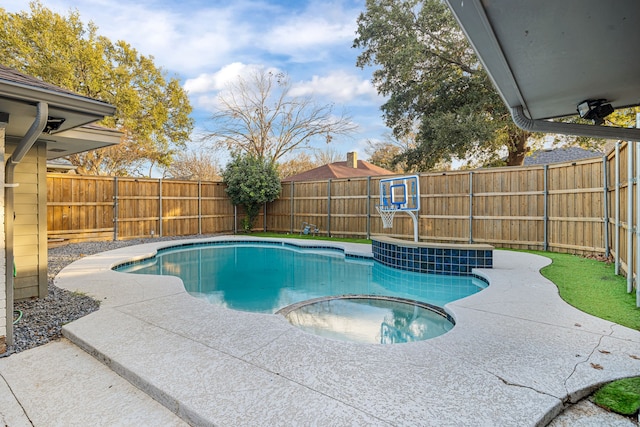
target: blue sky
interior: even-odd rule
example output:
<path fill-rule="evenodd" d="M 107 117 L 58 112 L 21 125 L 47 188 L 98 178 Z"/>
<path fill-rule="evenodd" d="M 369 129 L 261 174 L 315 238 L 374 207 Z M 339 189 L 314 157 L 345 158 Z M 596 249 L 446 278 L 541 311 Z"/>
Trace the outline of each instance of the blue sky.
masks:
<path fill-rule="evenodd" d="M 339 113 L 343 108 L 360 128 L 352 137 L 338 137 L 329 145 L 340 154 L 357 151 L 360 159 L 365 159 L 366 139 L 381 139 L 388 130 L 381 119 L 380 105 L 384 102 L 370 82 L 372 69 L 361 70 L 354 65 L 360 50 L 352 48 L 358 14 L 364 10 L 364 0 L 306 1 L 263 0 L 217 1 L 194 0 L 180 1 L 141 0 L 136 2 L 106 0 L 40 0 L 44 7 L 66 16 L 71 9 L 77 10 L 85 23 L 92 21 L 99 27 L 99 33 L 114 41 L 124 40 L 138 50 L 140 54 L 154 56 L 156 65 L 167 71 L 169 75 L 178 77 L 189 94 L 196 122 L 195 135 L 206 126 L 217 93 L 229 81 L 255 67 L 273 68 L 288 73 L 296 94 L 312 94 L 321 104 L 334 103 Z M 1 6 L 11 13 L 28 9 L 28 0 L 11 0 L 8 5 Z"/>

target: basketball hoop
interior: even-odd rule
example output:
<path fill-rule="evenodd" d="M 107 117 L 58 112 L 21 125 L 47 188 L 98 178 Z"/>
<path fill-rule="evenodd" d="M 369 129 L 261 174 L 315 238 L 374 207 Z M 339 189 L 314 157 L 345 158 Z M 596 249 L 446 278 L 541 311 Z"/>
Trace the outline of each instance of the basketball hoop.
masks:
<path fill-rule="evenodd" d="M 398 209 L 393 205 L 376 205 L 376 209 L 380 215 L 383 223 L 383 228 L 392 228 L 394 216 Z"/>

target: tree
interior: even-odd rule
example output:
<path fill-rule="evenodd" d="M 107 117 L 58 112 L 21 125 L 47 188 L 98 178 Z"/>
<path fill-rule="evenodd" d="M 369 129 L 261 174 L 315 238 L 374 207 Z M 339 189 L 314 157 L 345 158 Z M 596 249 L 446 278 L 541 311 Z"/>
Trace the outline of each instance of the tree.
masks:
<path fill-rule="evenodd" d="M 322 139 L 328 143 L 337 135 L 348 135 L 358 127 L 344 114 L 335 117 L 333 105 L 317 105 L 311 96 L 291 96 L 291 83 L 285 74 L 266 71 L 256 71 L 247 77 L 240 77 L 219 94 L 219 110 L 211 117 L 214 130 L 205 137 L 213 141 L 216 146 L 242 152 L 274 163 L 286 154 L 298 149 L 309 147 L 309 143 L 315 140 Z"/>
<path fill-rule="evenodd" d="M 221 179 L 220 171 L 221 169 L 217 158 L 209 151 L 202 147 L 199 151 L 192 151 L 180 152 L 175 155 L 173 161 L 169 166 L 164 168 L 164 176 L 169 178 L 191 180 L 213 181 Z"/>
<path fill-rule="evenodd" d="M 318 166 L 337 162 L 345 160 L 343 155 L 332 147 L 330 147 L 323 149 L 314 149 L 313 154 L 314 163 Z"/>
<path fill-rule="evenodd" d="M 227 186 L 226 191 L 234 205 L 244 205 L 247 215 L 243 222 L 243 228 L 246 232 L 251 230 L 261 206 L 276 199 L 279 195 L 281 190 L 281 184 L 275 164 L 265 159 L 252 155 L 239 153 L 235 153 L 223 173 L 223 179 Z"/>
<path fill-rule="evenodd" d="M 388 170 L 400 173 L 411 172 L 418 172 L 418 169 L 413 169 L 407 166 L 406 161 L 402 160 L 402 155 L 411 149 L 415 147 L 415 132 L 411 132 L 397 139 L 391 132 L 386 132 L 383 136 L 383 140 L 368 140 L 365 151 L 369 156 L 369 162 Z"/>
<path fill-rule="evenodd" d="M 83 24 L 77 11 L 72 11 L 65 17 L 44 8 L 39 1 L 30 3 L 30 12 L 8 13 L 0 7 L 0 53 L 4 64 L 25 73 L 79 94 L 106 102 L 116 106 L 116 116 L 105 119 L 101 124 L 124 132 L 120 146 L 70 156 L 70 161 L 83 173 L 124 175 L 129 174 L 143 174 L 143 167 L 169 164 L 175 151 L 184 149 L 193 128 L 193 120 L 189 116 L 192 110 L 187 95 L 176 78 L 167 79 L 166 72 L 154 65 L 153 58 L 141 55 L 123 40 L 113 43 L 107 38 L 98 35 L 97 28 L 93 23 Z"/>
<path fill-rule="evenodd" d="M 281 179 L 283 179 L 312 169 L 316 167 L 320 166 L 320 164 L 308 154 L 303 152 L 292 158 L 279 162 L 278 167 L 278 172 Z"/>
<path fill-rule="evenodd" d="M 363 49 L 356 63 L 361 68 L 370 65 L 380 66 L 373 73 L 373 81 L 379 93 L 389 98 L 381 107 L 387 124 L 393 131 L 395 137 L 400 138 L 411 133 L 417 122 L 416 146 L 399 155 L 409 168 L 430 169 L 440 162 L 448 163 L 455 158 L 463 159 L 474 157 L 482 162 L 492 161 L 506 151 L 508 165 L 521 165 L 527 150 L 527 141 L 533 134 L 517 128 L 505 106 L 444 2 L 437 0 L 366 0 L 366 10 L 358 18 L 357 37 L 354 41 L 354 47 Z"/>

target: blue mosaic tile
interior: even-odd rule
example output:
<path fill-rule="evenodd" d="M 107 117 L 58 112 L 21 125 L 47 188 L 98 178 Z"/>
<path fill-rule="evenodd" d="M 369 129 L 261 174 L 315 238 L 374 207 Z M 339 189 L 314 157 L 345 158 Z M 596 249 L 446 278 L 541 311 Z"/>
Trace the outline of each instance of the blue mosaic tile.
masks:
<path fill-rule="evenodd" d="M 465 249 L 422 247 L 416 248 L 387 243 L 380 243 L 374 240 L 372 244 L 374 259 L 383 264 L 392 267 L 410 271 L 451 275 L 469 275 L 473 268 L 491 268 L 493 263 L 492 251 Z"/>

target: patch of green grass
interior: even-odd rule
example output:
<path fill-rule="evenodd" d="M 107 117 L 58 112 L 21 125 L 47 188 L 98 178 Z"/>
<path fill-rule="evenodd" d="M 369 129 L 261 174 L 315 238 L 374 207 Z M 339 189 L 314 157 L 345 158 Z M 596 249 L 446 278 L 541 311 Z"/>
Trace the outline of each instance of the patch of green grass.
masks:
<path fill-rule="evenodd" d="M 637 414 L 640 408 L 640 377 L 628 378 L 615 381 L 604 386 L 593 395 L 592 400 L 595 404 L 617 413 L 630 416 Z"/>
<path fill-rule="evenodd" d="M 635 292 L 629 294 L 626 290 L 627 284 L 626 278 L 620 275 L 616 276 L 613 264 L 568 254 L 534 251 L 526 251 L 542 255 L 551 259 L 553 263 L 542 269 L 541 274 L 552 282 L 558 287 L 561 298 L 571 305 L 582 311 L 636 330 L 640 330 L 640 308 L 636 307 Z"/>
<path fill-rule="evenodd" d="M 304 235 L 304 234 L 301 235 L 296 233 L 292 234 L 287 234 L 268 232 L 252 232 L 249 236 L 262 237 L 285 238 L 307 239 L 312 240 L 339 241 L 340 242 L 356 243 L 371 244 L 371 239 L 351 238 L 339 238 L 323 236 Z"/>

